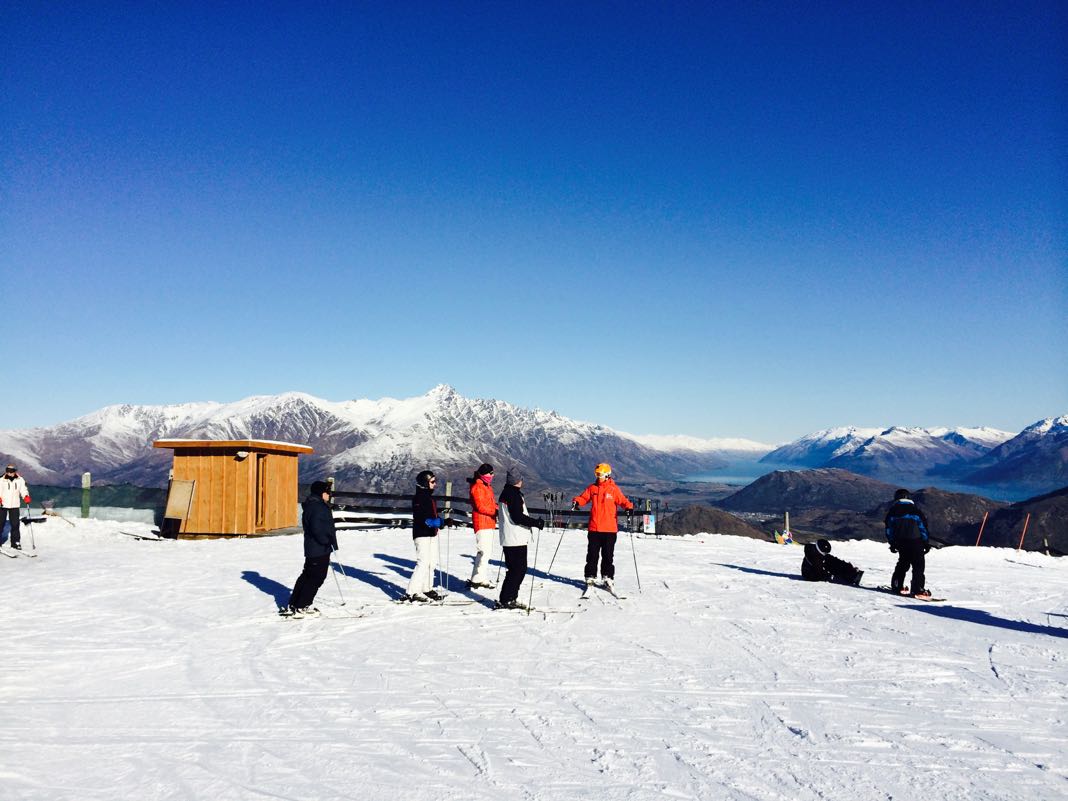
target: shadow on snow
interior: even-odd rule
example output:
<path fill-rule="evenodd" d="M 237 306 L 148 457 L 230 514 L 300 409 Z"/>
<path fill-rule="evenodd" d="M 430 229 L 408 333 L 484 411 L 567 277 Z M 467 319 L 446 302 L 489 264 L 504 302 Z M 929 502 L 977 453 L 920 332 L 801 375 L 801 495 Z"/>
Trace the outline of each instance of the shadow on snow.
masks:
<path fill-rule="evenodd" d="M 291 593 L 291 588 L 272 579 L 266 577 L 255 571 L 244 570 L 241 575 L 241 578 L 263 592 L 273 597 L 276 606 L 285 606 L 289 601 Z"/>
<path fill-rule="evenodd" d="M 725 567 L 743 572 L 760 575 L 771 576 L 796 581 L 803 581 L 804 579 L 799 574 L 776 572 L 760 569 L 731 564 L 719 563 L 715 563 L 719 566 Z"/>
<path fill-rule="evenodd" d="M 925 603 L 903 607 L 940 617 L 1002 628 L 1027 633 L 1043 634 L 1056 637 L 1068 638 L 1068 629 L 1061 628 L 998 617 L 985 611 L 945 605 L 933 606 Z"/>

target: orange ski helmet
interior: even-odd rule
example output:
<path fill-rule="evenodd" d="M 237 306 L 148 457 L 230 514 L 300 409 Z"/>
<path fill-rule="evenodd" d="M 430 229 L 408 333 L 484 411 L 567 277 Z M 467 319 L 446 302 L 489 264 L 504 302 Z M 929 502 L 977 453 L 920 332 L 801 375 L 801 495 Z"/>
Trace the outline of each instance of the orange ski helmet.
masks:
<path fill-rule="evenodd" d="M 612 472 L 610 464 L 605 463 L 601 463 L 596 466 L 594 471 L 595 475 L 598 479 L 602 479 L 610 477 Z"/>

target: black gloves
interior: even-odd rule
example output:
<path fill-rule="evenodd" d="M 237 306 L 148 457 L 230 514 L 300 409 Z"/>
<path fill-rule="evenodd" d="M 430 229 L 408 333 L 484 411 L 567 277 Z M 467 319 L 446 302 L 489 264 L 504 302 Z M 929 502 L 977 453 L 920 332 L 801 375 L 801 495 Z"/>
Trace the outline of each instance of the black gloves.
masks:
<path fill-rule="evenodd" d="M 533 527 L 544 530 L 546 523 L 543 518 L 537 518 L 535 523 Z"/>
<path fill-rule="evenodd" d="M 897 549 L 896 548 L 892 543 L 889 547 L 890 552 L 893 553 L 897 553 Z"/>
<path fill-rule="evenodd" d="M 923 551 L 925 555 L 926 554 L 930 551 L 931 547 L 929 543 L 925 543 Z"/>
<path fill-rule="evenodd" d="M 573 501 L 571 506 L 571 510 L 573 511 L 577 511 L 579 509 L 579 505 L 577 501 Z"/>

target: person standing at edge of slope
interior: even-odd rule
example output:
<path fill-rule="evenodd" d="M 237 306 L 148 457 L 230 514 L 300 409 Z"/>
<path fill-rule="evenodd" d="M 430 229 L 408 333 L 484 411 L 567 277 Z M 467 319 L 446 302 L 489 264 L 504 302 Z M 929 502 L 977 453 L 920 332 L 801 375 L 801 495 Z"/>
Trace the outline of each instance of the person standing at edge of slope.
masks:
<path fill-rule="evenodd" d="M 527 569 L 527 553 L 530 536 L 534 528 L 544 529 L 546 521 L 529 515 L 521 489 L 524 477 L 514 468 L 507 472 L 505 486 L 499 498 L 499 509 L 500 539 L 507 571 L 502 586 L 500 596 L 494 608 L 517 609 L 525 608 L 518 600 L 518 593 Z"/>
<path fill-rule="evenodd" d="M 487 569 L 492 550 L 493 536 L 496 532 L 498 512 L 497 504 L 493 496 L 492 483 L 494 476 L 493 466 L 484 462 L 475 472 L 472 478 L 468 479 L 470 500 L 472 509 L 472 522 L 476 543 L 476 554 L 471 577 L 468 583 L 468 588 L 480 588 L 493 589 L 495 585 L 489 581 Z"/>
<path fill-rule="evenodd" d="M 932 596 L 925 588 L 925 554 L 930 550 L 927 520 L 921 509 L 911 498 L 908 490 L 899 488 L 885 518 L 885 533 L 892 553 L 898 553 L 898 560 L 891 579 L 891 588 L 896 592 L 927 600 Z M 907 593 L 904 589 L 904 578 L 910 567 L 912 571 L 911 588 Z"/>
<path fill-rule="evenodd" d="M 617 508 L 633 509 L 634 505 L 614 482 L 610 465 L 602 463 L 595 467 L 595 482 L 587 487 L 583 493 L 573 499 L 572 511 L 591 502 L 590 520 L 588 527 L 588 540 L 587 557 L 584 572 L 586 585 L 594 584 L 598 574 L 598 561 L 600 561 L 600 575 L 606 588 L 613 591 L 614 573 L 614 552 L 618 531 Z"/>
<path fill-rule="evenodd" d="M 411 500 L 412 505 L 413 539 L 416 551 L 416 562 L 403 601 L 423 603 L 432 600 L 442 600 L 445 596 L 433 590 L 433 582 L 439 559 L 439 545 L 437 536 L 445 522 L 438 512 L 433 493 L 436 486 L 436 476 L 431 470 L 423 470 L 416 476 L 416 490 Z"/>
<path fill-rule="evenodd" d="M 336 530 L 330 504 L 330 485 L 323 481 L 312 482 L 308 498 L 302 503 L 302 525 L 304 532 L 304 551 L 305 561 L 302 571 L 294 585 L 286 612 L 294 617 L 314 616 L 319 614 L 312 604 L 319 589 L 325 580 L 329 569 L 331 553 L 337 550 Z"/>
<path fill-rule="evenodd" d="M 15 465 L 8 463 L 4 474 L 0 481 L 0 506 L 3 510 L 3 516 L 0 520 L 0 533 L 5 523 L 10 523 L 10 546 L 17 550 L 21 550 L 19 513 L 22 501 L 29 505 L 31 500 L 25 480 L 18 474 Z"/>

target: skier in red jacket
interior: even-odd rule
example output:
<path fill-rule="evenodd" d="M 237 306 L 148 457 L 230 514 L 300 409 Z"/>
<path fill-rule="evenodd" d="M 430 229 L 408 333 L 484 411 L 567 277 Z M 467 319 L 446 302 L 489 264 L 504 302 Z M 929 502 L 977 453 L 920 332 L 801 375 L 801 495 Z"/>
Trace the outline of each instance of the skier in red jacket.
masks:
<path fill-rule="evenodd" d="M 634 505 L 624 494 L 611 478 L 611 466 L 602 462 L 595 467 L 595 483 L 589 485 L 583 493 L 573 499 L 572 510 L 591 503 L 587 555 L 584 573 L 587 586 L 593 584 L 598 574 L 598 560 L 600 560 L 600 575 L 606 588 L 613 591 L 614 573 L 614 551 L 618 533 L 617 508 L 633 509 Z"/>
<path fill-rule="evenodd" d="M 472 509 L 472 523 L 476 540 L 476 554 L 471 577 L 468 583 L 468 588 L 484 588 L 491 589 L 495 586 L 489 580 L 488 567 L 497 525 L 498 507 L 493 495 L 492 483 L 494 476 L 494 466 L 484 462 L 468 481 L 470 486 L 469 493 Z"/>

